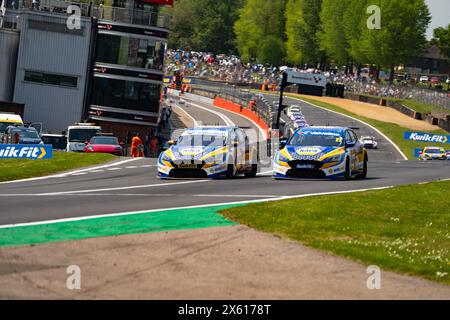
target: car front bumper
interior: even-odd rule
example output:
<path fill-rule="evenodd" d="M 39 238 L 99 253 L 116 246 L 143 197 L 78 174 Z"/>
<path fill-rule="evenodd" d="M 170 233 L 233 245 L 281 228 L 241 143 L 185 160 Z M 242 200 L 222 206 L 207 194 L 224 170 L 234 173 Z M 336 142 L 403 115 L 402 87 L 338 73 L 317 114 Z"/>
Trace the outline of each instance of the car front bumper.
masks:
<path fill-rule="evenodd" d="M 283 179 L 322 178 L 329 178 L 329 179 L 342 177 L 345 173 L 345 161 L 342 161 L 338 163 L 324 163 L 321 165 L 317 165 L 313 168 L 297 168 L 293 166 L 286 163 L 281 163 L 273 162 L 273 177 L 277 179 Z"/>

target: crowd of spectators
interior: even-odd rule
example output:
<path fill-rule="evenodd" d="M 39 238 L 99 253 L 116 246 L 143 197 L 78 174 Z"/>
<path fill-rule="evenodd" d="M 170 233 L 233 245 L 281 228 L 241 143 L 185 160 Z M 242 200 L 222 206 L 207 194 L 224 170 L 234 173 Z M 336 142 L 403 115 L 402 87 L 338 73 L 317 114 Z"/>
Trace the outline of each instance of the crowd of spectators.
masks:
<path fill-rule="evenodd" d="M 316 73 L 324 74 L 327 78 L 329 83 L 340 84 L 344 85 L 346 91 L 374 96 L 404 99 L 405 98 L 414 99 L 422 102 L 448 105 L 448 96 L 444 93 L 433 90 L 429 90 L 417 87 L 412 78 L 406 78 L 402 80 L 396 80 L 394 84 L 390 84 L 385 81 L 376 80 L 373 72 L 366 68 L 361 69 L 360 72 L 345 72 L 339 69 L 335 69 L 324 72 L 316 69 L 304 69 L 290 68 L 286 66 L 276 67 L 255 63 L 244 63 L 238 56 L 203 52 L 197 52 L 178 50 L 167 50 L 166 74 L 170 75 L 179 70 L 185 76 L 191 76 L 213 80 L 218 80 L 234 84 L 243 84 L 255 87 L 265 84 L 267 89 L 280 84 L 281 74 L 287 69 L 299 72 Z M 387 74 L 382 75 L 384 76 L 379 78 L 385 78 Z"/>
<path fill-rule="evenodd" d="M 166 73 L 170 75 L 176 71 L 180 71 L 185 76 L 192 76 L 211 79 L 224 81 L 232 83 L 259 84 L 265 81 L 272 82 L 276 82 L 280 76 L 281 71 L 280 68 L 267 66 L 262 64 L 252 63 L 243 63 L 239 57 L 232 55 L 219 54 L 217 55 L 205 52 L 197 52 L 177 50 L 168 50 L 167 54 Z"/>

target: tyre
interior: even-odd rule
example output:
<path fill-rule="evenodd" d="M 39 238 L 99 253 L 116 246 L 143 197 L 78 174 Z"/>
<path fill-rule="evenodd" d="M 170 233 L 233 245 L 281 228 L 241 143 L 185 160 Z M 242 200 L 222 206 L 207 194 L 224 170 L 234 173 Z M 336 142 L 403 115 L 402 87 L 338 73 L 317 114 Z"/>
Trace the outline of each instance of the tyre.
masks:
<path fill-rule="evenodd" d="M 234 164 L 231 163 L 227 165 L 226 178 L 229 179 L 233 179 L 235 175 L 235 168 Z"/>
<path fill-rule="evenodd" d="M 357 179 L 366 179 L 367 177 L 368 167 L 368 163 L 367 165 L 368 161 L 367 156 L 364 157 L 363 169 L 362 173 L 358 175 L 357 174 Z"/>
<path fill-rule="evenodd" d="M 251 171 L 245 173 L 245 177 L 250 178 L 256 177 L 257 173 L 257 166 L 258 165 L 254 164 L 253 163 Z"/>
<path fill-rule="evenodd" d="M 350 166 L 350 161 L 348 157 L 346 160 L 345 168 L 344 179 L 345 180 L 350 180 L 352 178 Z"/>

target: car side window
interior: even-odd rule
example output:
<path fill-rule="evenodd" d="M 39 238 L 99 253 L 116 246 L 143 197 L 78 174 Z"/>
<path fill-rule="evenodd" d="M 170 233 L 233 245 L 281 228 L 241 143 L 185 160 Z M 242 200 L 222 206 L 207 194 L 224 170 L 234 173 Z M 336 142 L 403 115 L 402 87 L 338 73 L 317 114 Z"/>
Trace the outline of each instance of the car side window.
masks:
<path fill-rule="evenodd" d="M 346 144 L 352 144 L 352 138 L 349 131 L 346 131 L 345 136 L 345 140 Z"/>
<path fill-rule="evenodd" d="M 245 142 L 245 136 L 243 132 L 241 130 L 237 129 L 236 128 L 236 133 L 238 141 L 240 144 L 244 144 Z"/>
<path fill-rule="evenodd" d="M 238 140 L 237 139 L 237 138 L 235 130 L 232 130 L 230 133 L 230 142 L 232 143 Z"/>
<path fill-rule="evenodd" d="M 358 138 L 355 132 L 354 131 L 350 131 L 350 134 L 352 138 L 354 144 L 355 143 L 358 141 Z"/>

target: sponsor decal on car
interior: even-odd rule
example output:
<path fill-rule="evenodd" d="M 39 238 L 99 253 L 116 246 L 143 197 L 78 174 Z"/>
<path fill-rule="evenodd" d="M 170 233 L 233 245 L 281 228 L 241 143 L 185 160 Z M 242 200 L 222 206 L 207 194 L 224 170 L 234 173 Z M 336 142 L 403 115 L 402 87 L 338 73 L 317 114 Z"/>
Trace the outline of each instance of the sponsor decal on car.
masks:
<path fill-rule="evenodd" d="M 322 152 L 323 151 L 319 148 L 315 148 L 307 147 L 305 148 L 300 148 L 296 149 L 296 153 L 301 156 L 311 156 L 316 155 Z"/>
<path fill-rule="evenodd" d="M 179 151 L 182 156 L 189 156 L 187 155 L 194 156 L 204 152 L 205 148 L 203 147 L 191 147 L 189 148 L 184 148 Z"/>

